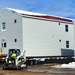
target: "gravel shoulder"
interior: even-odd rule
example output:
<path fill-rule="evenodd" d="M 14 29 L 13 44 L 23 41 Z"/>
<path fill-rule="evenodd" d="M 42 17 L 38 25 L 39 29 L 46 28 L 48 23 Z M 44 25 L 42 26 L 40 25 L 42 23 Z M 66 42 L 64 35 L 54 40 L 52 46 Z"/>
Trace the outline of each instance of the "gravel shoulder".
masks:
<path fill-rule="evenodd" d="M 0 75 L 75 75 L 73 72 L 73 74 L 69 73 L 53 73 L 55 72 L 49 73 L 45 71 L 44 72 L 39 72 L 35 71 L 37 72 L 32 71 L 28 71 L 28 70 L 39 69 L 41 71 L 42 69 L 46 69 L 44 70 L 48 69 L 48 70 L 52 69 L 56 69 L 57 71 L 57 69 L 53 67 L 55 65 L 36 65 L 32 66 L 28 66 L 27 71 L 26 69 L 22 70 L 4 70 L 0 69 Z M 74 69 L 73 71 L 75 71 Z M 60 70 L 59 69 L 59 71 L 60 71 Z"/>

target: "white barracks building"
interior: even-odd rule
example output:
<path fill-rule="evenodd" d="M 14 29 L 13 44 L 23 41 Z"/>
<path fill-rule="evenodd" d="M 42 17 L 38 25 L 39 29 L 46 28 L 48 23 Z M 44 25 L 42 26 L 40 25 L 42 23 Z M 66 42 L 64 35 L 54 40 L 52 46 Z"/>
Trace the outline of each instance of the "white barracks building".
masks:
<path fill-rule="evenodd" d="M 9 49 L 15 49 L 26 50 L 26 56 L 29 57 L 34 57 L 51 56 L 74 56 L 75 45 L 75 41 L 74 34 L 75 36 L 74 25 L 73 20 L 59 17 L 43 14 L 36 13 L 30 12 L 19 10 L 8 8 L 4 8 L 0 10 L 0 47 L 2 50 L 2 54 L 7 54 Z"/>

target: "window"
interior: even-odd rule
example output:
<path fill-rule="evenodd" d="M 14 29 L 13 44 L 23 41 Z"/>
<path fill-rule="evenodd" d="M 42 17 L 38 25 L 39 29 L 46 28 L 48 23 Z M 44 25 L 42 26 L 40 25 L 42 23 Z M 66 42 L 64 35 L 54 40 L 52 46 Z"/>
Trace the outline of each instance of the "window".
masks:
<path fill-rule="evenodd" d="M 69 48 L 69 41 L 66 41 L 66 48 Z"/>
<path fill-rule="evenodd" d="M 15 19 L 14 22 L 15 23 L 18 21 Z"/>
<path fill-rule="evenodd" d="M 1 47 L 3 47 L 3 43 L 1 43 Z"/>
<path fill-rule="evenodd" d="M 1 30 L 4 31 L 6 30 L 6 23 L 4 21 L 1 25 Z"/>
<path fill-rule="evenodd" d="M 1 47 L 4 48 L 6 47 L 6 42 L 2 43 L 1 42 Z"/>
<path fill-rule="evenodd" d="M 68 32 L 68 25 L 65 25 L 65 31 Z"/>
<path fill-rule="evenodd" d="M 4 47 L 6 47 L 6 43 L 4 43 Z"/>

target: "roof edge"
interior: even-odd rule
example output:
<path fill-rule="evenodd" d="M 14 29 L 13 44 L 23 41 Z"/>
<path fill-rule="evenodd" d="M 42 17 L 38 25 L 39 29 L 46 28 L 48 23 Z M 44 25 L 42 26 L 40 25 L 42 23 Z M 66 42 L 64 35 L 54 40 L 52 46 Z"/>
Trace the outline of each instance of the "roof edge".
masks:
<path fill-rule="evenodd" d="M 10 8 L 6 7 L 7 8 L 2 8 L 0 11 L 4 9 L 7 10 L 14 12 L 22 16 L 29 16 L 41 18 L 51 20 L 58 21 L 62 21 L 66 22 L 73 23 L 73 20 L 71 19 L 66 18 L 62 17 L 60 17 L 52 15 L 44 14 L 32 12 L 26 11 L 15 9 Z"/>

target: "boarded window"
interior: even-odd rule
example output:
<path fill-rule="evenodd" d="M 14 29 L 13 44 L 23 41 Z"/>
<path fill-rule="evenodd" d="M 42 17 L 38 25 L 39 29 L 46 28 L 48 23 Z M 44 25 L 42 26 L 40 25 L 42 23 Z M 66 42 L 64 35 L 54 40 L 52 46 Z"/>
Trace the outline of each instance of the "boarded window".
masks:
<path fill-rule="evenodd" d="M 6 42 L 2 43 L 1 42 L 1 47 L 4 48 L 7 46 Z"/>
<path fill-rule="evenodd" d="M 65 25 L 65 32 L 68 32 L 68 25 Z"/>
<path fill-rule="evenodd" d="M 1 43 L 1 47 L 3 47 L 3 43 Z"/>
<path fill-rule="evenodd" d="M 6 43 L 4 43 L 4 47 L 6 47 Z"/>
<path fill-rule="evenodd" d="M 66 48 L 69 48 L 69 41 L 66 41 Z"/>

